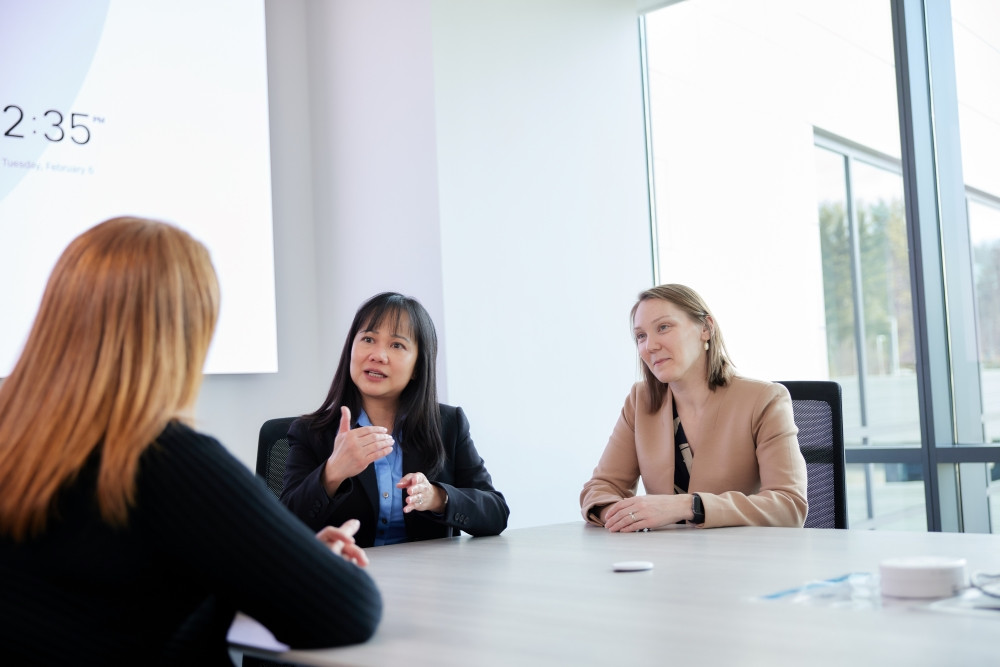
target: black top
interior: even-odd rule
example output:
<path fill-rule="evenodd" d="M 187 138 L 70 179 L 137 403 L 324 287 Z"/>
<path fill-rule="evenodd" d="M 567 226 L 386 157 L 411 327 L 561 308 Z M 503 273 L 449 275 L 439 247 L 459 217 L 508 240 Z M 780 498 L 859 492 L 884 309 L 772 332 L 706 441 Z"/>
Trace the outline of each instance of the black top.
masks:
<path fill-rule="evenodd" d="M 333 554 L 217 441 L 176 423 L 169 425 L 140 459 L 136 504 L 125 529 L 113 529 L 101 520 L 95 502 L 97 455 L 93 456 L 73 484 L 62 490 L 56 514 L 43 535 L 18 544 L 0 536 L 0 654 L 8 664 L 229 664 L 225 634 L 236 610 L 244 611 L 268 627 L 278 640 L 303 649 L 363 642 L 374 633 L 383 609 L 380 594 L 365 571 Z"/>
<path fill-rule="evenodd" d="M 461 408 L 440 404 L 442 438 L 446 457 L 442 471 L 428 480 L 446 490 L 449 500 L 443 515 L 417 511 L 406 513 L 404 519 L 408 542 L 457 535 L 460 530 L 475 536 L 498 535 L 506 528 L 509 510 L 503 495 L 493 487 L 491 478 L 471 439 L 469 423 Z M 325 463 L 331 454 L 337 431 L 336 427 L 321 431 L 311 430 L 309 420 L 302 418 L 292 423 L 288 434 L 289 448 L 281 500 L 310 527 L 317 531 L 325 525 L 339 525 L 351 518 L 359 519 L 362 525 L 355 536 L 357 544 L 367 548 L 374 544 L 378 509 L 378 488 L 373 462 L 358 475 L 345 480 L 332 497 L 327 495 L 322 480 Z M 402 441 L 403 473 L 425 472 L 432 467 Z"/>
<path fill-rule="evenodd" d="M 687 493 L 689 485 L 690 479 L 689 461 L 692 457 L 689 443 L 685 434 L 677 412 L 676 404 L 674 404 L 673 411 L 673 416 L 675 435 L 675 473 L 674 482 L 675 492 L 680 493 Z"/>

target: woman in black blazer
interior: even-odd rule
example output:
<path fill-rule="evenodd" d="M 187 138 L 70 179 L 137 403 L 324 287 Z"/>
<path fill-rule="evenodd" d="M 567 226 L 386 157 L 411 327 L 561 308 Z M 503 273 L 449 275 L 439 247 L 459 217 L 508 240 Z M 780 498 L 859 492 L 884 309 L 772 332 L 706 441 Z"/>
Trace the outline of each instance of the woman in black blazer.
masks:
<path fill-rule="evenodd" d="M 501 493 L 493 487 L 491 478 L 471 439 L 468 420 L 461 408 L 438 404 L 436 389 L 437 334 L 428 313 L 417 300 L 395 293 L 380 293 L 363 304 L 354 317 L 329 393 L 318 410 L 295 421 L 288 431 L 290 445 L 280 499 L 309 526 L 339 525 L 348 519 L 358 519 L 361 525 L 354 538 L 359 546 L 373 546 L 457 535 L 460 530 L 476 536 L 497 535 L 505 529 L 510 511 Z"/>

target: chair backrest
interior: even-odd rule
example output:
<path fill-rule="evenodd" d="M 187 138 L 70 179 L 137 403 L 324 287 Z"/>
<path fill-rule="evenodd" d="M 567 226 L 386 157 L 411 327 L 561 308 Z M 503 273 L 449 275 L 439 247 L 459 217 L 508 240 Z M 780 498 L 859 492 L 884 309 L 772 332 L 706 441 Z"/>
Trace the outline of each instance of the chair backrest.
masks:
<path fill-rule="evenodd" d="M 282 489 L 285 466 L 289 448 L 287 436 L 289 427 L 296 417 L 285 417 L 266 420 L 260 428 L 256 467 L 256 474 L 264 480 L 268 488 L 277 498 L 280 494 Z"/>
<path fill-rule="evenodd" d="M 826 528 L 848 528 L 846 492 L 842 399 L 840 384 L 832 381 L 780 381 L 788 389 L 793 403 L 794 419 L 799 430 L 798 441 L 807 465 L 807 492 L 809 507 L 805 527 Z"/>

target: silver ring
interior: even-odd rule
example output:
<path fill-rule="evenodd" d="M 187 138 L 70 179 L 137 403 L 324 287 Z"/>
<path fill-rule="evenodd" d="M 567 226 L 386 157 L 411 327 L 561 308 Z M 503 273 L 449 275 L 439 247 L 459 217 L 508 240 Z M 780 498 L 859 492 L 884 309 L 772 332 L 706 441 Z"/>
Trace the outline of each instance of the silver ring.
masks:
<path fill-rule="evenodd" d="M 415 503 L 419 505 L 422 504 L 422 495 L 418 495 Z"/>
<path fill-rule="evenodd" d="M 636 520 L 634 513 L 634 512 L 631 511 L 630 510 L 629 515 L 634 523 Z"/>

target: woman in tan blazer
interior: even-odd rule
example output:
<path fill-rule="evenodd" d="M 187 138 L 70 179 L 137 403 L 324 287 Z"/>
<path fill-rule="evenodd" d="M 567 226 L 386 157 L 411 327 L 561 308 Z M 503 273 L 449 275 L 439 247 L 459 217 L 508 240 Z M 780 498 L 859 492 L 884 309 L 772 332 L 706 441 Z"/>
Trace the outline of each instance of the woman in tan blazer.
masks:
<path fill-rule="evenodd" d="M 642 363 L 643 381 L 634 384 L 592 478 L 585 484 L 580 499 L 584 519 L 614 532 L 648 531 L 686 521 L 705 527 L 749 525 L 776 526 L 803 526 L 807 511 L 805 462 L 799 449 L 791 399 L 783 385 L 737 377 L 727 353 L 720 328 L 703 299 L 692 288 L 672 283 L 643 291 L 632 310 L 635 340 Z M 647 495 L 636 496 L 637 482 L 641 478 Z"/>

